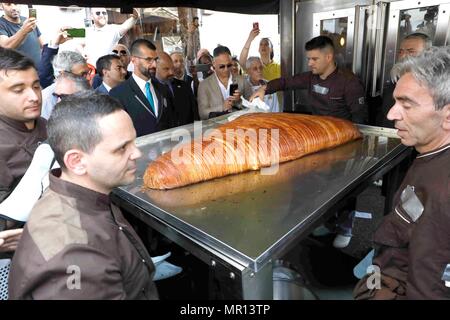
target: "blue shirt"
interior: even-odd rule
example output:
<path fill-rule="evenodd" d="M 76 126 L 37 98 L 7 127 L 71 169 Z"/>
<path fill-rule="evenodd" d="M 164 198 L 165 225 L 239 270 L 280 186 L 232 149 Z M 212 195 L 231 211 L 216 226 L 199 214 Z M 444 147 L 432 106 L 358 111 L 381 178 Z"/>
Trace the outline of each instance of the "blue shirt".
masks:
<path fill-rule="evenodd" d="M 28 33 L 24 40 L 20 46 L 15 49 L 33 60 L 37 68 L 40 63 L 41 55 L 41 49 L 39 39 L 41 32 L 37 26 L 32 32 Z M 19 31 L 23 24 L 26 19 L 26 17 L 21 16 L 20 19 L 21 23 L 14 23 L 9 21 L 2 16 L 0 19 L 0 35 L 4 35 L 10 37 L 14 35 Z"/>

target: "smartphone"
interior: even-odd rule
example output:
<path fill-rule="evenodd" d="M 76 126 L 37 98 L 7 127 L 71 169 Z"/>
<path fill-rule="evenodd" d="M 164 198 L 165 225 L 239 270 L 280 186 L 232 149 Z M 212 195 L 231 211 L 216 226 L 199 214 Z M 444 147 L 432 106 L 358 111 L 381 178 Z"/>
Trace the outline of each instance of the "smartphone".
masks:
<path fill-rule="evenodd" d="M 28 17 L 31 18 L 37 18 L 37 9 L 33 8 L 29 8 L 29 13 Z"/>
<path fill-rule="evenodd" d="M 85 36 L 85 28 L 74 28 L 70 29 L 67 29 L 66 31 L 69 37 L 76 38 L 84 38 Z"/>
<path fill-rule="evenodd" d="M 195 64 L 196 71 L 199 72 L 206 72 L 210 70 L 210 65 L 208 64 L 197 64 L 196 66 Z"/>
<path fill-rule="evenodd" d="M 231 85 L 230 83 L 229 94 L 230 96 L 234 96 L 233 95 L 236 90 L 238 90 L 238 84 L 236 83 L 232 83 Z"/>
<path fill-rule="evenodd" d="M 258 22 L 254 22 L 253 25 L 253 29 L 259 29 L 259 23 Z"/>

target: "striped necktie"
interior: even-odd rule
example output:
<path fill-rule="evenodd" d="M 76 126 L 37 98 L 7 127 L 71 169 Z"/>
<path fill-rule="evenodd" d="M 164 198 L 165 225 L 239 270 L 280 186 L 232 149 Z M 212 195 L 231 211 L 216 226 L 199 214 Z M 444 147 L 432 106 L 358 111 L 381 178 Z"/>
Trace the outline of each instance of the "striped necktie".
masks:
<path fill-rule="evenodd" d="M 150 83 L 148 82 L 147 81 L 145 87 L 146 91 L 146 95 L 147 99 L 149 102 L 151 106 L 151 108 L 154 114 L 156 115 L 155 110 L 154 101 L 153 99 L 153 95 L 150 89 Z"/>

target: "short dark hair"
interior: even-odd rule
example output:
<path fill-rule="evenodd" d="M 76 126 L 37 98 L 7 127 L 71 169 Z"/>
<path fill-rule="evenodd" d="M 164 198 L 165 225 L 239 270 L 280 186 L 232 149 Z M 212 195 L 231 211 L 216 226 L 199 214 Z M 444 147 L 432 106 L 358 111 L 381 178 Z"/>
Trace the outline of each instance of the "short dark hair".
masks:
<path fill-rule="evenodd" d="M 89 91 L 90 92 L 82 92 L 71 95 L 57 103 L 47 123 L 48 138 L 48 142 L 55 154 L 55 158 L 63 169 L 65 168 L 64 160 L 64 156 L 67 151 L 74 148 L 78 148 L 84 152 L 91 153 L 97 144 L 101 142 L 103 138 L 98 123 L 99 119 L 113 113 L 123 109 L 120 103 L 115 99 L 110 96 Z"/>
<path fill-rule="evenodd" d="M 143 47 L 147 47 L 148 49 L 156 51 L 157 49 L 155 45 L 150 41 L 149 40 L 140 38 L 141 39 L 137 39 L 131 44 L 131 48 L 130 49 L 131 55 L 138 55 L 141 53 L 140 48 Z"/>
<path fill-rule="evenodd" d="M 334 45 L 332 41 L 329 37 L 325 36 L 318 36 L 314 38 L 305 43 L 305 51 L 309 51 L 317 49 L 323 50 L 321 49 L 330 48 L 334 53 Z"/>
<path fill-rule="evenodd" d="M 6 74 L 9 70 L 24 71 L 32 68 L 37 69 L 33 61 L 16 50 L 0 47 L 0 71 L 5 71 Z"/>
<path fill-rule="evenodd" d="M 120 58 L 118 55 L 112 54 L 107 54 L 109 55 L 105 55 L 99 58 L 96 63 L 96 69 L 99 75 L 102 77 L 104 76 L 103 74 L 103 70 L 105 69 L 110 70 L 112 63 L 113 60 L 115 59 L 120 60 Z"/>
<path fill-rule="evenodd" d="M 231 57 L 231 52 L 228 47 L 220 45 L 213 50 L 213 57 L 215 58 L 222 54 L 229 54 Z"/>

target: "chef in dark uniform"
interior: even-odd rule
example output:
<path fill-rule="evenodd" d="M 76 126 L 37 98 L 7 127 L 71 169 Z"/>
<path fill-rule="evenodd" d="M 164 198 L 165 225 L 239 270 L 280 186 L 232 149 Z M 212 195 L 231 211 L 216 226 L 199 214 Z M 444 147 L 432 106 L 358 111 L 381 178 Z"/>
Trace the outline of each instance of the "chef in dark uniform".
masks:
<path fill-rule="evenodd" d="M 305 44 L 305 48 L 310 71 L 301 73 L 290 77 L 275 79 L 271 81 L 265 86 L 262 87 L 250 97 L 250 101 L 257 96 L 262 100 L 265 94 L 271 94 L 278 91 L 284 90 L 307 89 L 307 105 L 310 107 L 313 114 L 332 116 L 350 120 L 356 123 L 367 123 L 368 117 L 368 112 L 365 98 L 364 89 L 360 81 L 352 72 L 343 70 L 337 67 L 335 60 L 335 49 L 332 40 L 325 36 L 319 36 L 312 39 Z"/>
<path fill-rule="evenodd" d="M 449 182 L 450 170 L 450 46 L 437 48 L 433 47 L 425 51 L 421 56 L 406 58 L 394 67 L 394 77 L 398 79 L 394 92 L 395 103 L 387 115 L 388 119 L 393 121 L 399 137 L 404 145 L 414 147 L 419 154 L 408 171 L 394 199 L 394 206 L 391 213 L 385 217 L 374 236 L 375 255 L 373 261 L 375 273 L 366 275 L 358 284 L 354 292 L 356 299 L 450 299 L 450 186 Z"/>

